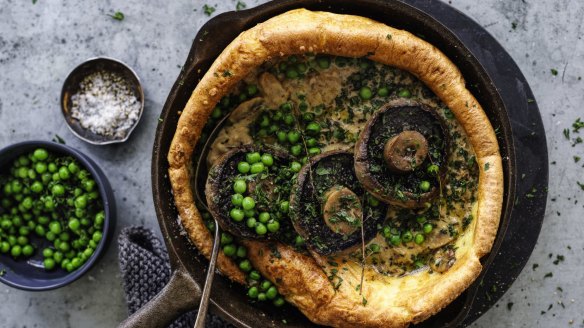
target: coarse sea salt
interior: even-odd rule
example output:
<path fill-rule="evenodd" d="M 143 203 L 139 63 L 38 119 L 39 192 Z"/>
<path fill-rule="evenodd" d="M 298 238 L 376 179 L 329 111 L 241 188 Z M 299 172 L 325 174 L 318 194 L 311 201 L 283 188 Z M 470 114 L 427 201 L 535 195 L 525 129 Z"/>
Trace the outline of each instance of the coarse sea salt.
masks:
<path fill-rule="evenodd" d="M 87 129 L 96 134 L 115 139 L 123 139 L 134 125 L 138 119 L 140 115 L 141 104 L 127 80 L 120 75 L 112 72 L 101 71 L 97 71 L 85 77 L 80 84 L 79 91 L 71 96 L 71 116 L 78 121 L 83 128 Z"/>

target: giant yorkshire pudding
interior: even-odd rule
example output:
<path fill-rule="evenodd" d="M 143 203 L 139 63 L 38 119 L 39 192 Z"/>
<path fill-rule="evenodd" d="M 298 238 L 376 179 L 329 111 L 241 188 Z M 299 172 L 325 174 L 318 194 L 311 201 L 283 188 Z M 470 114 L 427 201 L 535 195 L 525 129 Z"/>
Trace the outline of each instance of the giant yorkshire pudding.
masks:
<path fill-rule="evenodd" d="M 326 256 L 313 252 L 309 254 L 289 245 L 255 240 L 243 240 L 250 263 L 277 287 L 279 293 L 315 323 L 338 327 L 404 327 L 424 320 L 441 310 L 465 290 L 478 276 L 482 268 L 480 259 L 490 251 L 497 231 L 502 206 L 503 184 L 501 158 L 494 131 L 479 103 L 466 88 L 464 78 L 451 61 L 434 46 L 406 31 L 398 30 L 367 18 L 323 12 L 313 12 L 301 9 L 288 12 L 270 19 L 240 34 L 219 56 L 198 84 L 182 113 L 168 154 L 169 174 L 175 202 L 182 223 L 194 245 L 206 256 L 210 255 L 212 241 L 201 212 L 195 205 L 191 183 L 193 151 L 213 110 L 223 97 L 237 90 L 244 81 L 254 80 L 259 70 L 274 72 L 276 80 L 288 88 L 303 87 L 309 97 L 314 87 L 327 87 L 335 76 L 331 73 L 322 78 L 319 72 L 330 69 L 343 86 L 334 92 L 345 95 L 344 99 L 319 92 L 319 102 L 330 101 L 337 124 L 341 124 L 353 116 L 357 118 L 351 128 L 339 129 L 332 125 L 321 125 L 323 138 L 343 135 L 343 143 L 324 145 L 323 151 L 352 148 L 365 123 L 379 108 L 378 103 L 397 98 L 414 98 L 442 116 L 449 112 L 448 132 L 455 140 L 451 143 L 462 150 L 449 162 L 444 194 L 432 204 L 438 208 L 435 228 L 431 234 L 443 234 L 453 239 L 436 253 L 411 253 L 417 249 L 403 239 L 399 246 L 385 242 L 393 237 L 390 228 L 387 237 L 382 230 L 367 245 L 364 254 L 333 254 Z M 410 256 L 431 266 L 399 275 L 386 274 L 376 270 L 376 265 L 398 265 L 387 261 L 387 254 Z M 220 253 L 218 263 L 220 271 L 238 283 L 246 283 L 246 275 L 231 258 Z M 356 191 L 340 187 L 325 191 L 325 198 L 331 198 L 330 209 L 338 208 L 334 201 Z M 377 80 L 367 79 L 369 70 L 397 77 L 381 81 L 390 85 L 386 88 Z M 298 57 L 316 56 L 316 66 L 295 63 Z M 281 102 L 267 96 L 267 88 L 260 84 L 261 92 L 268 107 Z M 420 92 L 398 92 L 399 88 L 417 83 L 425 87 L 416 87 Z M 360 105 L 360 113 L 347 113 L 348 103 Z M 295 71 L 281 65 L 276 69 L 271 68 L 283 61 L 296 64 Z M 321 55 L 340 56 L 334 61 L 318 61 Z M 409 169 L 402 163 L 391 163 L 393 170 Z M 286 92 L 281 100 L 297 97 L 297 92 Z M 307 68 L 306 79 L 300 80 L 300 69 Z M 464 178 L 470 174 L 473 184 L 466 185 Z M 351 232 L 351 227 L 339 227 L 340 231 Z M 286 84 L 279 79 L 282 74 L 287 76 Z M 347 72 L 347 62 L 356 63 Z M 357 210 L 350 215 L 360 216 Z M 414 134 L 408 137 L 420 138 Z"/>

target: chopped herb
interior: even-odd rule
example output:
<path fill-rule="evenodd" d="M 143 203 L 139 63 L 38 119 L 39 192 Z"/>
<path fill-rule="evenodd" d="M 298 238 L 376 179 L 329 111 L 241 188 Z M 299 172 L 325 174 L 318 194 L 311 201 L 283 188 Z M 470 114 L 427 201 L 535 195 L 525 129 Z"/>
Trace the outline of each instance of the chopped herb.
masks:
<path fill-rule="evenodd" d="M 563 130 L 563 133 L 566 139 L 569 140 L 570 136 L 570 130 L 567 128 Z"/>
<path fill-rule="evenodd" d="M 55 135 L 53 139 L 51 140 L 54 142 L 62 144 L 66 144 L 65 140 L 61 137 L 59 135 Z"/>
<path fill-rule="evenodd" d="M 532 265 L 532 270 L 535 271 L 539 266 L 539 264 L 535 263 Z"/>
<path fill-rule="evenodd" d="M 549 278 L 553 277 L 553 273 L 551 272 L 548 273 L 544 275 L 544 280 L 545 278 Z"/>
<path fill-rule="evenodd" d="M 559 263 L 564 261 L 565 257 L 562 255 L 557 255 L 555 260 L 553 262 L 554 265 L 558 265 Z"/>
<path fill-rule="evenodd" d="M 584 191 L 584 183 L 582 183 L 578 181 L 577 182 L 578 186 Z"/>
<path fill-rule="evenodd" d="M 244 2 L 240 1 L 238 1 L 236 5 L 236 10 L 238 11 L 246 8 L 247 6 Z"/>
<path fill-rule="evenodd" d="M 32 4 L 35 5 L 37 2 L 37 0 L 32 0 Z"/>
<path fill-rule="evenodd" d="M 578 133 L 580 128 L 584 128 L 584 121 L 580 121 L 582 120 L 579 118 L 578 118 L 573 122 L 572 126 L 573 128 L 573 132 L 574 132 Z"/>
<path fill-rule="evenodd" d="M 366 306 L 368 301 L 367 300 L 364 296 L 362 302 L 363 306 Z"/>
<path fill-rule="evenodd" d="M 574 162 L 577 163 L 580 161 L 581 157 L 577 156 L 573 156 Z"/>
<path fill-rule="evenodd" d="M 208 15 L 206 16 L 211 16 L 215 11 L 216 9 L 213 7 L 206 4 L 204 4 L 203 8 L 204 14 Z"/>
<path fill-rule="evenodd" d="M 390 40 L 392 39 L 392 35 L 391 34 L 387 34 L 386 37 L 389 41 Z"/>
<path fill-rule="evenodd" d="M 512 22 L 512 29 L 516 29 L 517 27 L 517 22 Z"/>
<path fill-rule="evenodd" d="M 511 311 L 514 304 L 513 302 L 509 302 L 508 304 L 507 302 L 507 308 L 510 312 Z"/>
<path fill-rule="evenodd" d="M 555 76 L 559 75 L 558 74 L 558 73 L 557 69 L 553 69 L 553 68 L 550 70 L 552 75 Z"/>
<path fill-rule="evenodd" d="M 109 14 L 107 15 L 114 19 L 120 21 L 124 20 L 125 16 L 122 12 L 118 11 L 116 11 L 113 15 Z"/>
<path fill-rule="evenodd" d="M 229 70 L 225 70 L 223 73 L 223 77 L 228 77 L 233 75 Z"/>
<path fill-rule="evenodd" d="M 484 171 L 488 171 L 490 167 L 490 162 L 489 164 L 488 162 L 484 164 Z"/>

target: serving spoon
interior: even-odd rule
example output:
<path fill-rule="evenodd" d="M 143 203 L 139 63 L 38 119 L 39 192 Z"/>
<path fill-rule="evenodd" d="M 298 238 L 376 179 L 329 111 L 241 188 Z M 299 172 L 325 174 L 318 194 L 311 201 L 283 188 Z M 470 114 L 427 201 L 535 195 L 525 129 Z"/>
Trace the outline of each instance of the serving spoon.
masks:
<path fill-rule="evenodd" d="M 203 328 L 205 324 L 205 321 L 209 304 L 209 299 L 214 277 L 220 242 L 220 228 L 217 220 L 213 217 L 214 223 L 214 232 L 213 245 L 207 273 L 201 297 L 201 299 L 195 323 L 194 328 Z M 226 116 L 219 121 L 208 137 L 201 151 L 196 165 L 194 182 L 195 196 L 198 203 L 208 211 L 208 208 L 204 199 L 201 194 L 199 186 L 199 177 L 203 166 L 206 165 L 205 161 L 209 151 L 209 147 L 217 134 L 222 128 L 226 120 L 228 119 L 232 112 L 229 112 Z"/>

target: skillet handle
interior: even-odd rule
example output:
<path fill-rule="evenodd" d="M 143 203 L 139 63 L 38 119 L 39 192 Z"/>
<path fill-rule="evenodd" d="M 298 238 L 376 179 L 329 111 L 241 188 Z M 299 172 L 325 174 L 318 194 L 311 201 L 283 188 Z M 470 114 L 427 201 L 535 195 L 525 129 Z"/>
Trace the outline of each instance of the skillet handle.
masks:
<path fill-rule="evenodd" d="M 201 298 L 201 289 L 187 271 L 183 267 L 179 267 L 174 272 L 168 283 L 157 295 L 141 308 L 121 323 L 117 328 L 166 328 L 177 318 L 182 314 L 197 307 Z"/>

